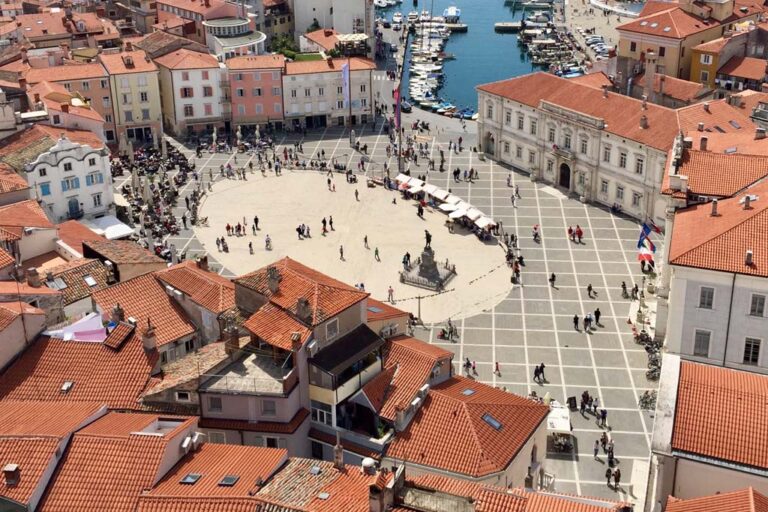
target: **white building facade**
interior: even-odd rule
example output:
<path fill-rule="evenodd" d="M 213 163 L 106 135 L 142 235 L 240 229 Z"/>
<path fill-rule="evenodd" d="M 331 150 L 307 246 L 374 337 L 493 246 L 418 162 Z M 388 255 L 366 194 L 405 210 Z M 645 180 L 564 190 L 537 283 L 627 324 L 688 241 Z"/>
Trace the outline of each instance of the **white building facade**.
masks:
<path fill-rule="evenodd" d="M 56 223 L 71 219 L 100 217 L 113 212 L 114 199 L 109 152 L 106 147 L 97 148 L 72 142 L 63 135 L 55 145 L 25 166 L 26 174 L 30 187 L 34 189 L 46 212 Z"/>
<path fill-rule="evenodd" d="M 661 227 L 665 221 L 665 202 L 659 195 L 668 150 L 649 145 L 612 132 L 612 125 L 605 118 L 567 108 L 543 99 L 536 106 L 478 89 L 478 133 L 481 141 L 479 150 L 496 160 L 529 174 L 533 180 L 546 182 L 578 196 L 584 201 L 596 202 L 608 206 L 619 205 L 623 212 L 641 220 L 651 218 Z M 641 112 L 641 102 L 627 98 L 621 102 L 631 101 L 634 112 L 627 112 L 627 117 L 636 117 L 639 129 L 648 121 Z"/>
<path fill-rule="evenodd" d="M 294 0 L 293 5 L 295 20 L 295 32 L 297 43 L 300 35 L 306 33 L 308 28 L 316 21 L 321 28 L 332 28 L 341 34 L 349 34 L 362 33 L 368 35 L 371 43 L 375 26 L 375 10 L 372 0 Z"/>

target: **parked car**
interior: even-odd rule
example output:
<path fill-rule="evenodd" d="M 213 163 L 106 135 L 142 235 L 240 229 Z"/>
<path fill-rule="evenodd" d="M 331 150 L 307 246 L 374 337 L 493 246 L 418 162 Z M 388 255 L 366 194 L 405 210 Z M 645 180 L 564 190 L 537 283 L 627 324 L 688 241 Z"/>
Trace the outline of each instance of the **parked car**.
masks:
<path fill-rule="evenodd" d="M 401 112 L 406 113 L 410 113 L 412 110 L 412 106 L 409 102 L 404 99 L 402 101 L 401 99 L 401 104 L 400 109 L 401 107 Z"/>

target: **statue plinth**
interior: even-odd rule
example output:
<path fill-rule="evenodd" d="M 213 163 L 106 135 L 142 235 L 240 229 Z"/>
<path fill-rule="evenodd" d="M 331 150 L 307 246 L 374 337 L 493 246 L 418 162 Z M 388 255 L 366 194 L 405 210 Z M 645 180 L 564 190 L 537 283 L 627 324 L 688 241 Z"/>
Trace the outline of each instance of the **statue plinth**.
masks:
<path fill-rule="evenodd" d="M 439 264 L 435 259 L 435 252 L 428 244 L 423 250 L 419 259 L 416 265 L 400 273 L 400 278 L 401 282 L 415 286 L 432 290 L 442 290 L 447 282 L 456 275 L 455 266 L 448 264 L 447 259 L 444 264 Z"/>

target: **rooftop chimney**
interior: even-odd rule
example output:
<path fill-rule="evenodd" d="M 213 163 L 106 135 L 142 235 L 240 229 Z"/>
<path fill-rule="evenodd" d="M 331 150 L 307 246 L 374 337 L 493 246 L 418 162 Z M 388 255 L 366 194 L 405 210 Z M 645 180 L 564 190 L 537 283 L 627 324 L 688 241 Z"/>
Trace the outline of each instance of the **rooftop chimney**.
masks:
<path fill-rule="evenodd" d="M 753 261 L 753 251 L 751 250 L 747 250 L 746 252 L 745 259 L 745 263 L 747 266 L 751 266 L 754 264 Z"/>
<path fill-rule="evenodd" d="M 28 61 L 28 52 L 26 48 L 22 48 L 20 52 L 21 53 L 21 57 L 22 63 L 27 63 Z"/>
<path fill-rule="evenodd" d="M 715 198 L 712 202 L 711 216 L 715 217 L 718 216 L 718 209 L 717 211 L 718 204 L 718 200 L 716 199 Z"/>
<path fill-rule="evenodd" d="M 276 267 L 269 267 L 267 270 L 267 275 L 268 287 L 271 293 L 277 293 L 279 289 L 280 274 Z"/>
<path fill-rule="evenodd" d="M 707 151 L 708 137 L 704 136 L 702 136 L 700 140 L 700 150 L 703 151 Z"/>
<path fill-rule="evenodd" d="M 41 287 L 41 281 L 39 273 L 35 267 L 27 268 L 26 276 L 28 285 L 31 287 L 37 288 Z"/>
<path fill-rule="evenodd" d="M 765 128 L 758 127 L 756 130 L 755 135 L 755 140 L 760 140 L 765 138 L 766 136 L 766 132 Z"/>
<path fill-rule="evenodd" d="M 748 210 L 751 209 L 751 197 L 748 193 L 744 198 L 744 210 Z"/>
<path fill-rule="evenodd" d="M 644 94 L 644 95 L 641 96 L 642 102 L 642 108 L 643 110 L 647 110 L 647 104 L 648 96 Z"/>
<path fill-rule="evenodd" d="M 19 483 L 20 477 L 20 468 L 18 464 L 8 463 L 3 468 L 3 470 L 5 485 L 9 487 L 15 487 Z"/>
<path fill-rule="evenodd" d="M 703 104 L 703 108 L 705 112 L 709 113 L 710 111 L 710 106 L 709 102 L 704 102 Z"/>
<path fill-rule="evenodd" d="M 693 145 L 693 141 L 692 137 L 685 137 L 683 140 L 683 148 L 686 149 L 691 149 Z"/>
<path fill-rule="evenodd" d="M 604 98 L 608 98 L 608 87 L 607 85 L 603 85 L 602 88 L 603 92 L 603 96 Z"/>
<path fill-rule="evenodd" d="M 141 334 L 143 346 L 145 351 L 149 352 L 157 349 L 157 340 L 154 326 L 151 324 L 151 320 L 148 318 L 146 327 Z"/>
<path fill-rule="evenodd" d="M 34 103 L 36 103 L 40 102 L 40 97 L 39 93 L 34 93 Z"/>
<path fill-rule="evenodd" d="M 124 321 L 125 317 L 125 312 L 118 302 L 113 308 L 111 314 L 111 321 L 117 324 L 118 323 Z"/>
<path fill-rule="evenodd" d="M 699 122 L 698 125 L 698 131 L 704 131 L 705 124 L 703 122 Z"/>
<path fill-rule="evenodd" d="M 296 310 L 296 314 L 299 319 L 309 324 L 311 324 L 313 313 L 308 299 L 301 297 L 297 301 Z"/>
<path fill-rule="evenodd" d="M 18 82 L 19 84 L 19 88 L 22 89 L 26 89 L 27 85 L 27 82 L 25 78 L 19 78 Z"/>
<path fill-rule="evenodd" d="M 336 469 L 340 470 L 344 468 L 343 455 L 343 448 L 341 443 L 340 436 L 339 432 L 337 430 L 336 434 L 337 440 L 336 438 L 336 443 L 333 449 L 334 460 L 333 462 Z"/>
<path fill-rule="evenodd" d="M 129 52 L 133 51 L 132 41 L 126 41 L 125 44 L 125 51 Z"/>
<path fill-rule="evenodd" d="M 68 103 L 64 103 L 60 105 L 61 111 L 64 113 L 68 113 L 69 111 L 69 105 Z"/>
<path fill-rule="evenodd" d="M 224 331 L 225 341 L 225 353 L 228 355 L 232 355 L 236 353 L 239 349 L 239 330 L 233 321 L 228 321 L 228 325 L 226 327 Z"/>
<path fill-rule="evenodd" d="M 646 129 L 649 127 L 648 118 L 646 115 L 642 115 L 640 118 L 640 126 L 642 129 Z"/>

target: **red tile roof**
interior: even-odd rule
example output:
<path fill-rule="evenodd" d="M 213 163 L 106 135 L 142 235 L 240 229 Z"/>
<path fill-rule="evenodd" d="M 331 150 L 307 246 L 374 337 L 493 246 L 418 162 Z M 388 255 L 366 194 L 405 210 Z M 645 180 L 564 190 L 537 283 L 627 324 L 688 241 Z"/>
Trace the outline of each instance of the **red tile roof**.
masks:
<path fill-rule="evenodd" d="M 206 497 L 251 497 L 260 487 L 255 483 L 259 480 L 266 482 L 288 459 L 287 450 L 250 446 L 203 443 L 197 450 L 192 451 L 179 461 L 152 489 L 149 496 Z M 189 473 L 195 473 L 203 475 L 194 485 L 181 484 L 180 480 Z M 222 478 L 229 475 L 239 476 L 237 482 L 230 486 L 218 485 Z"/>
<path fill-rule="evenodd" d="M 9 499 L 25 505 L 29 503 L 39 486 L 44 485 L 44 476 L 56 453 L 61 440 L 56 437 L 41 437 L 37 436 L 21 437 L 0 437 L 0 465 L 17 464 L 23 473 L 17 485 L 6 485 L 4 477 L 0 484 L 0 497 Z"/>
<path fill-rule="evenodd" d="M 430 390 L 424 402 L 405 431 L 389 445 L 387 457 L 477 478 L 502 471 L 510 464 L 522 447 L 546 419 L 549 410 L 547 406 L 533 402 L 525 398 L 461 377 L 453 377 Z M 502 425 L 498 430 L 482 418 L 488 414 Z M 453 446 L 453 450 L 446 450 L 445 446 Z"/>
<path fill-rule="evenodd" d="M 768 277 L 768 205 L 768 181 L 754 186 L 735 197 L 718 201 L 718 216 L 711 216 L 711 204 L 700 204 L 676 212 L 673 232 L 669 250 L 669 260 L 671 264 L 683 266 L 763 277 Z M 749 210 L 744 209 L 743 199 L 746 194 L 757 195 L 758 199 L 752 202 Z M 753 265 L 747 266 L 745 260 L 747 250 L 753 251 Z"/>
<path fill-rule="evenodd" d="M 526 506 L 527 502 L 525 497 L 507 491 L 503 488 L 489 486 L 463 480 L 432 474 L 425 474 L 413 478 L 409 478 L 408 485 L 420 489 L 443 492 L 451 495 L 471 498 L 474 502 L 475 512 L 527 512 Z M 549 512 L 561 512 L 561 509 L 553 509 Z"/>
<path fill-rule="evenodd" d="M 49 295 L 61 295 L 60 291 L 43 286 L 37 287 L 32 287 L 25 283 L 18 283 L 14 281 L 0 281 L 0 295 L 21 295 L 26 296 Z"/>
<path fill-rule="evenodd" d="M 111 330 L 104 341 L 104 345 L 115 350 L 117 350 L 127 341 L 132 337 L 135 331 L 135 326 L 125 322 L 120 322 Z"/>
<path fill-rule="evenodd" d="M 97 61 L 92 63 L 63 65 L 50 68 L 31 68 L 24 76 L 30 85 L 45 81 L 60 82 L 64 82 L 78 80 L 107 78 L 109 75 L 103 65 Z"/>
<path fill-rule="evenodd" d="M 46 269 L 43 284 L 52 288 L 56 289 L 54 284 L 48 281 L 48 273 L 55 279 L 61 279 L 67 287 L 60 290 L 63 296 L 65 306 L 69 305 L 89 297 L 95 292 L 104 289 L 108 286 L 108 273 L 106 268 L 98 259 L 78 259 L 52 268 Z M 84 281 L 88 277 L 93 278 L 94 286 Z"/>
<path fill-rule="evenodd" d="M 193 261 L 186 261 L 160 271 L 155 272 L 155 276 L 163 282 L 181 291 L 190 297 L 193 302 L 210 311 L 218 314 L 235 307 L 234 283 L 214 272 L 203 270 Z"/>
<path fill-rule="evenodd" d="M 28 200 L 1 207 L 0 208 L 0 225 L 4 230 L 15 234 L 20 237 L 24 227 L 32 227 L 48 229 L 53 229 L 54 225 L 50 221 L 38 203 L 33 200 Z"/>
<path fill-rule="evenodd" d="M 665 512 L 768 512 L 768 498 L 751 487 L 740 490 L 702 497 L 687 499 L 679 499 L 672 496 L 668 497 Z"/>
<path fill-rule="evenodd" d="M 286 257 L 268 266 L 235 279 L 235 283 L 267 297 L 269 301 L 289 311 L 295 315 L 298 298 L 304 298 L 308 300 L 312 311 L 312 325 L 317 325 L 333 317 L 366 298 L 368 294 L 312 269 L 290 258 Z M 275 294 L 271 292 L 268 285 L 268 268 L 275 268 L 280 276 L 279 289 Z"/>
<path fill-rule="evenodd" d="M 654 77 L 653 89 L 655 93 L 662 93 L 662 77 L 663 79 L 663 95 L 684 102 L 690 102 L 705 94 L 709 90 L 704 85 L 657 73 Z M 645 73 L 643 73 L 635 77 L 634 82 L 637 85 L 644 88 L 646 83 Z"/>
<path fill-rule="evenodd" d="M 8 193 L 22 190 L 26 190 L 30 188 L 26 180 L 21 176 L 9 165 L 4 163 L 0 163 L 0 194 Z"/>
<path fill-rule="evenodd" d="M 0 405 L 0 437 L 27 436 L 35 436 L 61 438 L 78 429 L 88 423 L 88 419 L 97 415 L 104 409 L 103 405 L 97 402 L 47 402 L 36 400 L 25 401 L 11 400 L 1 400 Z"/>
<path fill-rule="evenodd" d="M 766 60 L 749 57 L 740 57 L 734 56 L 727 61 L 717 72 L 719 74 L 758 81 L 762 82 L 766 76 Z"/>
<path fill-rule="evenodd" d="M 326 60 L 286 62 L 286 75 L 309 74 L 331 72 L 341 72 L 342 67 L 349 61 L 350 71 L 376 70 L 376 66 L 374 62 L 367 58 L 355 57 L 350 58 L 352 59 L 340 58 Z"/>
<path fill-rule="evenodd" d="M 126 342 L 121 349 L 116 351 L 99 343 L 67 341 L 55 338 L 41 337 L 22 354 L 0 377 L 0 397 L 4 399 L 76 402 L 99 402 L 114 408 L 139 408 L 138 399 L 148 382 L 154 365 L 158 357 L 156 352 L 145 353 L 140 337 L 134 337 Z M 73 382 L 71 389 L 65 393 L 60 390 L 65 382 Z"/>
<path fill-rule="evenodd" d="M 235 420 L 211 418 L 201 418 L 199 425 L 201 428 L 205 428 L 213 430 L 238 430 L 269 433 L 277 433 L 292 434 L 302 424 L 309 414 L 308 410 L 301 408 L 288 423 L 272 422 L 251 422 L 243 420 Z"/>
<path fill-rule="evenodd" d="M 85 225 L 75 220 L 71 220 L 57 224 L 58 232 L 58 237 L 71 248 L 76 251 L 82 256 L 83 250 L 83 241 L 102 240 L 103 238 Z"/>
<path fill-rule="evenodd" d="M 179 9 L 189 11 L 200 14 L 204 16 L 215 9 L 217 9 L 226 3 L 222 0 L 210 0 L 205 3 L 195 0 L 160 0 L 156 2 L 160 5 L 167 5 Z"/>
<path fill-rule="evenodd" d="M 589 86 L 601 90 L 604 85 L 612 89 L 613 83 L 604 72 L 598 71 L 575 77 L 570 79 L 570 80 L 579 84 Z"/>
<path fill-rule="evenodd" d="M 15 259 L 4 249 L 0 246 L 0 268 L 4 268 L 11 265 L 15 264 Z"/>
<path fill-rule="evenodd" d="M 720 22 L 714 19 L 704 20 L 672 4 L 671 8 L 640 17 L 618 26 L 617 29 L 620 33 L 624 31 L 665 38 L 679 40 L 720 25 Z"/>
<path fill-rule="evenodd" d="M 151 488 L 158 476 L 170 434 L 162 436 L 130 434 L 132 429 L 157 416 L 148 415 L 111 413 L 75 434 L 56 471 L 38 510 L 45 512 L 102 510 L 134 512 L 140 493 Z"/>
<path fill-rule="evenodd" d="M 750 119 L 749 114 L 742 109 L 734 107 L 728 104 L 724 99 L 693 104 L 676 110 L 679 129 L 685 133 L 697 130 L 699 123 L 704 123 L 704 131 L 722 133 L 745 133 L 753 134 L 756 127 L 755 123 Z"/>
<path fill-rule="evenodd" d="M 688 191 L 693 194 L 717 197 L 730 197 L 768 175 L 768 156 L 737 154 L 728 154 L 688 149 L 683 152 L 681 164 L 678 174 L 688 177 Z M 670 179 L 669 173 L 665 173 L 661 189 L 665 193 L 670 193 L 669 183 Z"/>
<path fill-rule="evenodd" d="M 185 48 L 180 49 L 169 53 L 155 59 L 155 62 L 160 65 L 173 70 L 185 70 L 211 68 L 219 68 L 218 60 L 213 55 L 196 52 Z"/>
<path fill-rule="evenodd" d="M 165 261 L 141 246 L 137 243 L 129 240 L 108 240 L 101 237 L 88 240 L 83 240 L 83 245 L 93 250 L 103 257 L 117 264 L 128 263 L 146 263 L 150 264 L 161 263 L 165 263 Z"/>
<path fill-rule="evenodd" d="M 156 72 L 157 67 L 152 60 L 148 58 L 147 54 L 142 50 L 137 49 L 129 52 L 124 52 L 113 54 L 107 54 L 103 53 L 99 54 L 98 58 L 110 75 Z"/>
<path fill-rule="evenodd" d="M 320 29 L 304 34 L 304 37 L 316 44 L 324 50 L 329 51 L 335 48 L 337 43 L 339 42 L 338 33 L 333 29 Z"/>
<path fill-rule="evenodd" d="M 673 451 L 687 453 L 760 469 L 768 469 L 768 408 L 755 404 L 765 404 L 768 398 L 768 376 L 685 361 L 681 361 L 674 423 L 671 444 Z"/>
<path fill-rule="evenodd" d="M 139 499 L 136 512 L 253 512 L 258 509 L 258 505 L 265 503 L 254 498 L 228 497 L 221 498 L 217 497 L 175 497 L 143 495 Z"/>
<path fill-rule="evenodd" d="M 653 104 L 647 104 L 647 109 L 643 110 L 641 101 L 619 94 L 609 92 L 605 98 L 601 90 L 547 73 L 539 72 L 478 86 L 477 90 L 509 99 L 536 108 L 544 101 L 605 120 L 605 131 L 629 139 L 639 142 L 663 151 L 669 150 L 679 129 L 673 110 Z M 640 120 L 643 115 L 648 119 L 648 128 L 641 128 Z"/>
<path fill-rule="evenodd" d="M 278 54 L 274 55 L 246 56 L 235 57 L 227 60 L 226 65 L 229 70 L 242 70 L 265 69 L 284 69 L 285 65 L 285 56 Z"/>
<path fill-rule="evenodd" d="M 388 394 L 392 386 L 394 377 L 398 369 L 397 365 L 393 364 L 382 371 L 362 387 L 362 392 L 376 412 L 381 411 L 386 399 L 391 393 Z"/>
<path fill-rule="evenodd" d="M 0 331 L 4 330 L 7 327 L 17 318 L 22 314 L 29 315 L 45 315 L 44 311 L 38 308 L 32 306 L 24 302 L 0 302 Z"/>
<path fill-rule="evenodd" d="M 156 279 L 155 275 L 150 273 L 130 279 L 94 293 L 93 299 L 102 312 L 109 315 L 116 304 L 120 304 L 124 311 L 126 320 L 131 317 L 135 318 L 140 329 L 147 325 L 149 319 L 155 327 L 158 347 L 174 342 L 194 333 L 196 328 L 189 319 L 183 309 L 167 294 L 164 286 Z"/>
<path fill-rule="evenodd" d="M 302 346 L 311 337 L 312 331 L 293 318 L 285 311 L 268 303 L 250 317 L 243 325 L 244 328 L 270 345 L 289 351 Z M 298 332 L 298 339 L 294 342 L 293 337 Z"/>
<path fill-rule="evenodd" d="M 95 149 L 105 148 L 105 144 L 97 135 L 89 131 L 58 128 L 46 125 L 37 124 L 30 128 L 14 134 L 4 140 L 0 152 L 0 160 L 14 168 L 18 172 L 24 171 L 26 165 L 36 160 L 39 155 L 47 151 L 55 145 L 63 135 L 72 142 L 89 146 Z"/>
<path fill-rule="evenodd" d="M 372 322 L 391 319 L 401 317 L 409 317 L 409 313 L 381 301 L 369 297 L 367 303 L 367 321 Z"/>

